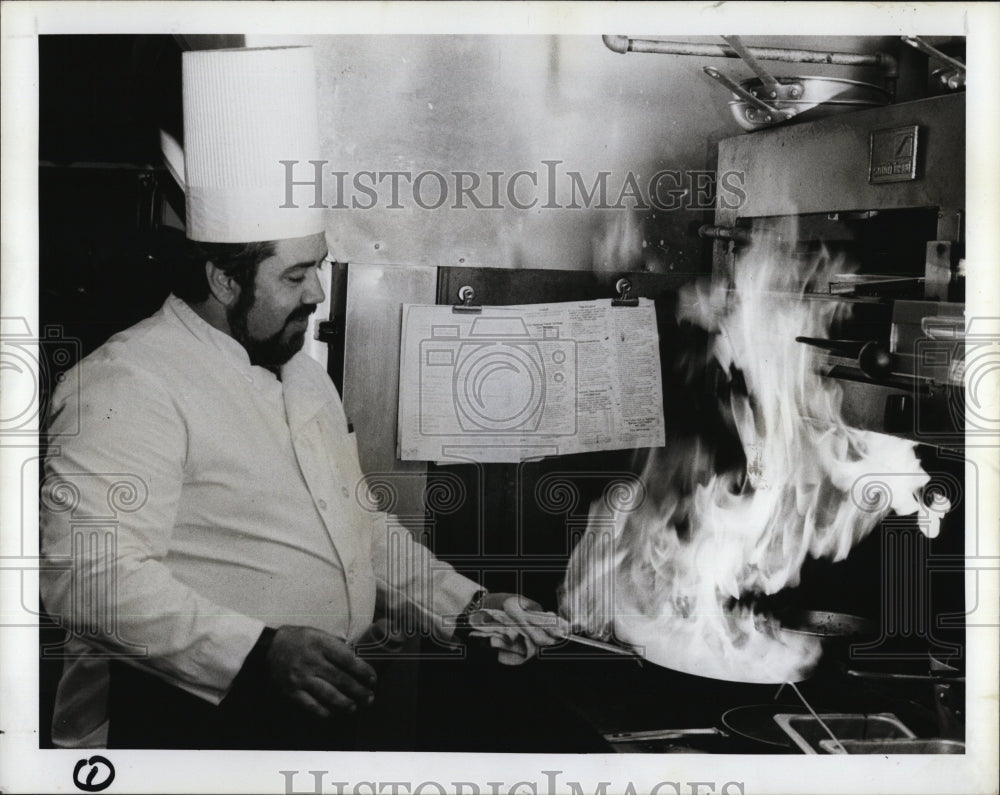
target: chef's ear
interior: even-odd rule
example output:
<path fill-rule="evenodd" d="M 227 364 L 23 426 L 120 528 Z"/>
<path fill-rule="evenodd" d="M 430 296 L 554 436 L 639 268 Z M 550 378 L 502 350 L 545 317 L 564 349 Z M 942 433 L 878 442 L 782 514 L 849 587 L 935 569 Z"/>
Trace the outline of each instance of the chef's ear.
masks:
<path fill-rule="evenodd" d="M 240 287 L 236 279 L 217 266 L 209 259 L 205 264 L 205 273 L 210 292 L 220 303 L 227 307 L 233 306 L 240 294 Z"/>

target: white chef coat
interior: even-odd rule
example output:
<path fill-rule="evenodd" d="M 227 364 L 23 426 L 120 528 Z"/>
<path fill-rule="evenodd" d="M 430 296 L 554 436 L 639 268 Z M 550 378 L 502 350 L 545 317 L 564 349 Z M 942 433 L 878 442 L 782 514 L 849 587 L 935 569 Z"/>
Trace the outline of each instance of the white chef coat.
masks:
<path fill-rule="evenodd" d="M 353 434 L 349 433 L 339 397 L 323 368 L 300 352 L 282 368 L 280 382 L 269 370 L 251 365 L 240 343 L 206 323 L 183 301 L 171 295 L 156 315 L 117 335 L 78 365 L 80 390 L 57 388 L 53 401 L 42 493 L 42 551 L 50 566 L 73 565 L 42 574 L 44 607 L 65 622 L 97 621 L 116 630 L 72 640 L 57 694 L 52 740 L 59 746 L 101 746 L 107 737 L 107 659 L 116 655 L 211 703 L 220 703 L 264 626 L 310 625 L 349 641 L 357 638 L 373 620 L 377 584 L 437 616 L 459 613 L 479 587 L 436 559 L 387 515 L 366 510 L 359 495 L 363 485 Z M 115 548 L 107 551 L 86 541 L 111 532 Z M 109 587 L 110 600 L 94 596 Z"/>

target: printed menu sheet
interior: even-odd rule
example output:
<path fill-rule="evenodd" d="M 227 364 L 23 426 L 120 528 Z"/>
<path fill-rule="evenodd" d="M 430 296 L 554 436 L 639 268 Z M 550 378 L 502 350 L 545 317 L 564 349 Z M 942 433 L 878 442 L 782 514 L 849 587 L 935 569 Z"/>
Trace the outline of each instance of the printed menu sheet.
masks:
<path fill-rule="evenodd" d="M 451 306 L 403 305 L 397 447 L 398 458 L 449 463 L 476 462 L 517 462 L 550 456 L 615 449 L 664 445 L 664 418 L 657 328 L 653 301 L 641 298 L 638 306 L 613 306 L 610 299 L 483 308 L 477 312 L 454 311 Z"/>

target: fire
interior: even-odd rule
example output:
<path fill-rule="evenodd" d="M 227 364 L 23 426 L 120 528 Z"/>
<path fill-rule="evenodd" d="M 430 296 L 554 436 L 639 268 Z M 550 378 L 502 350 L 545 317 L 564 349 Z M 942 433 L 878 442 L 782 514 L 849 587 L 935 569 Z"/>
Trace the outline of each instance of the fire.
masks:
<path fill-rule="evenodd" d="M 592 269 L 596 272 L 614 273 L 637 269 L 642 263 L 642 255 L 644 244 L 642 226 L 635 213 L 629 211 L 616 214 L 609 219 L 604 220 L 601 230 L 593 235 L 591 243 L 592 257 Z"/>
<path fill-rule="evenodd" d="M 921 511 L 932 519 L 921 527 L 932 538 L 947 505 L 936 504 L 931 513 L 920 497 L 928 480 L 909 441 L 847 426 L 842 419 L 840 387 L 817 373 L 817 350 L 794 341 L 796 336 L 826 337 L 845 303 L 809 299 L 804 295 L 844 269 L 843 263 L 822 254 L 802 264 L 774 238 L 751 249 L 740 261 L 732 291 L 698 283 L 682 294 L 678 314 L 712 334 L 709 355 L 731 378 L 723 412 L 738 438 L 744 461 L 719 468 L 715 440 L 685 436 L 679 428 L 672 443 L 649 453 L 642 476 L 648 499 L 630 512 L 595 502 L 586 534 L 574 551 L 565 579 L 562 610 L 573 623 L 595 637 L 613 637 L 642 648 L 648 659 L 670 668 L 715 678 L 759 682 L 799 681 L 807 676 L 822 654 L 818 638 L 791 632 L 746 607 L 746 596 L 769 595 L 796 585 L 806 556 L 841 560 L 891 510 L 903 516 Z"/>

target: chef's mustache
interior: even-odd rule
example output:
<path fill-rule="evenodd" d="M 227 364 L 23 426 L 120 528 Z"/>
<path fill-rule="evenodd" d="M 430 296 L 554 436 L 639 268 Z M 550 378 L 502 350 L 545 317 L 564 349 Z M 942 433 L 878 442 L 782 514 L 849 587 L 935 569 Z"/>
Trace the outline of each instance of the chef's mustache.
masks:
<path fill-rule="evenodd" d="M 316 310 L 319 304 L 308 304 L 300 307 L 290 313 L 286 321 L 286 325 L 298 319 L 308 319 Z"/>

